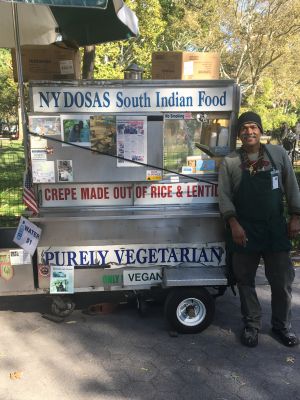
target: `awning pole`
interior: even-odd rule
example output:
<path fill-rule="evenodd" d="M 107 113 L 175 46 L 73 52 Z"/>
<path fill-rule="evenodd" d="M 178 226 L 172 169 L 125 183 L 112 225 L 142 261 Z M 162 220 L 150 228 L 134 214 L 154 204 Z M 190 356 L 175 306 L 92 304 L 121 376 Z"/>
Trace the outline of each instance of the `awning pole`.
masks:
<path fill-rule="evenodd" d="M 24 149 L 25 161 L 25 166 L 27 170 L 28 164 L 28 139 L 26 118 L 25 105 L 24 95 L 23 78 L 23 73 L 22 64 L 20 43 L 18 15 L 17 4 L 12 1 L 11 3 L 12 5 L 12 13 L 14 33 L 15 43 L 16 62 L 17 66 L 18 85 L 19 99 L 21 119 L 21 124 L 23 132 Z"/>

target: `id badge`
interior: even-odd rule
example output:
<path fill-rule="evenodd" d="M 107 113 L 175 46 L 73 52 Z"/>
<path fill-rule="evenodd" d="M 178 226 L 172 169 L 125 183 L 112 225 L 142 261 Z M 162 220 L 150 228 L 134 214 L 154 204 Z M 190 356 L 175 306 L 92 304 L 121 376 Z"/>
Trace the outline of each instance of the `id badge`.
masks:
<path fill-rule="evenodd" d="M 278 189 L 279 187 L 279 171 L 277 170 L 273 170 L 272 169 L 271 174 L 272 190 Z"/>

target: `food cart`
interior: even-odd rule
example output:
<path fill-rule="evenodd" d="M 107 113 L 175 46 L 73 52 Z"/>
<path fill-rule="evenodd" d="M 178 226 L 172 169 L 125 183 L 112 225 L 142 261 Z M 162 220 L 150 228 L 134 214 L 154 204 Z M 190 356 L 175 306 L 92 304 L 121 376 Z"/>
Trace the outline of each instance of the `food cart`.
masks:
<path fill-rule="evenodd" d="M 38 81 L 30 83 L 31 112 L 29 116 L 30 152 L 34 188 L 39 201 L 39 215 L 30 218 L 42 231 L 35 256 L 32 262 L 37 291 L 50 292 L 60 296 L 60 302 L 74 292 L 121 292 L 135 294 L 141 310 L 145 300 L 162 292 L 165 296 L 165 311 L 167 319 L 176 330 L 183 332 L 200 332 L 212 322 L 214 311 L 214 297 L 223 293 L 226 288 L 224 230 L 217 203 L 217 173 L 222 157 L 230 152 L 235 146 L 234 132 L 240 101 L 239 87 L 231 80 L 179 81 L 155 80 L 102 80 L 96 81 L 50 82 Z M 59 303 L 54 303 L 53 311 L 59 313 Z"/>

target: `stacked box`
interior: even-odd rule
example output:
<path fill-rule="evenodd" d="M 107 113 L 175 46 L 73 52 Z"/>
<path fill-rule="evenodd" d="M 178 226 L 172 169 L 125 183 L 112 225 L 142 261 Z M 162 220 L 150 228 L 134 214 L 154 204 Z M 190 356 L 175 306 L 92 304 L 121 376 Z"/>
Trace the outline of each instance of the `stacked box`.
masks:
<path fill-rule="evenodd" d="M 31 80 L 67 80 L 80 79 L 81 63 L 80 51 L 76 48 L 68 47 L 62 44 L 58 45 L 53 44 L 48 46 L 30 45 L 21 47 L 21 53 L 23 72 L 23 78 L 24 82 Z M 15 50 L 12 50 L 14 80 L 17 81 L 17 70 Z"/>
<path fill-rule="evenodd" d="M 205 52 L 154 52 L 152 55 L 152 79 L 170 79 L 193 80 L 219 79 L 220 61 L 220 57 L 219 53 Z"/>

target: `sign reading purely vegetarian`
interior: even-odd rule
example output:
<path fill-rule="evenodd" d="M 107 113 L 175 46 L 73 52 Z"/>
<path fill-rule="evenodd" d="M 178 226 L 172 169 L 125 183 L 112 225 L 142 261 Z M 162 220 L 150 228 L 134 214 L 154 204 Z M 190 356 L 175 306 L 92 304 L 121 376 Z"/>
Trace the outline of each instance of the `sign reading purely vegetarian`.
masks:
<path fill-rule="evenodd" d="M 217 266 L 225 264 L 225 251 L 223 242 L 215 242 L 211 243 L 186 243 L 164 244 L 133 244 L 105 246 L 85 246 L 81 247 L 77 246 L 61 247 L 56 246 L 38 247 L 38 264 L 45 265 L 84 267 L 95 266 L 105 268 L 109 265 L 110 269 L 128 266 L 134 267 L 139 266 L 160 266 L 165 265 L 196 264 L 204 266 Z"/>

